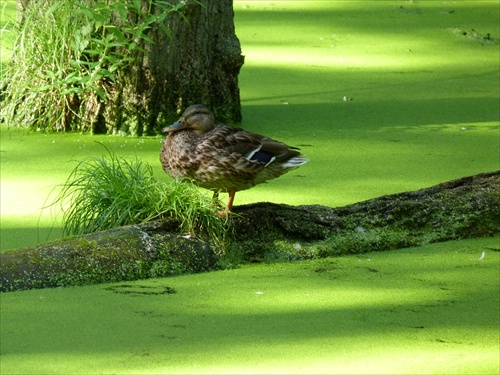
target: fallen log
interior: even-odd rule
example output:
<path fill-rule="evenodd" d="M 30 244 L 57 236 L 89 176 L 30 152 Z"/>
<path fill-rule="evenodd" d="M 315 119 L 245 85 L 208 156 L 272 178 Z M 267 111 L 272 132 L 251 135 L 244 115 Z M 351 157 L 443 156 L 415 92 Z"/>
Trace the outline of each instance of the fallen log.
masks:
<path fill-rule="evenodd" d="M 333 208 L 318 205 L 310 206 L 290 206 L 282 204 L 259 203 L 235 207 L 228 225 L 228 238 L 223 246 L 179 234 L 176 220 L 159 221 L 121 227 L 80 237 L 43 244 L 35 247 L 8 251 L 0 254 L 0 291 L 5 291 L 123 281 L 208 271 L 233 266 L 246 261 L 264 261 L 269 259 L 296 260 L 396 249 L 455 239 L 490 236 L 500 233 L 500 170 L 458 179 L 420 190 L 384 196 L 343 207 Z"/>
<path fill-rule="evenodd" d="M 290 258 L 309 258 L 411 247 L 428 243 L 467 238 L 490 236 L 500 233 L 500 170 L 457 179 L 419 190 L 384 196 L 342 207 L 332 208 L 321 206 L 301 206 L 295 207 L 265 203 L 259 203 L 235 208 L 235 212 L 241 214 L 241 218 L 235 220 L 236 227 L 234 236 L 238 245 L 246 248 L 250 256 L 264 256 L 271 240 L 295 240 L 294 247 L 304 250 L 289 254 Z"/>

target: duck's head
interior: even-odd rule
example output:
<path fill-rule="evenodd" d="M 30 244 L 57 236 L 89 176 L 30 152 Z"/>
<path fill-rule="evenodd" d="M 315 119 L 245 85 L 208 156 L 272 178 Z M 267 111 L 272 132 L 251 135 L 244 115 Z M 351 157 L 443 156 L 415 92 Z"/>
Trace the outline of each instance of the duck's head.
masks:
<path fill-rule="evenodd" d="M 173 133 L 177 131 L 188 129 L 193 130 L 198 133 L 204 133 L 209 131 L 213 129 L 215 125 L 214 124 L 215 119 L 212 113 L 209 109 L 204 106 L 199 104 L 195 104 L 187 108 L 184 112 L 179 120 L 173 124 L 167 127 L 163 128 L 162 133 Z"/>

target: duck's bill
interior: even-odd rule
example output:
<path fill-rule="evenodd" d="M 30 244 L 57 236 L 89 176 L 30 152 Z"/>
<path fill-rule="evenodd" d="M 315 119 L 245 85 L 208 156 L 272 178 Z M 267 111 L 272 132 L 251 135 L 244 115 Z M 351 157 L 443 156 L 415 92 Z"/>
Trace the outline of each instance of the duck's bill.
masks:
<path fill-rule="evenodd" d="M 182 127 L 183 123 L 181 122 L 177 122 L 169 126 L 162 129 L 162 133 L 168 133 L 177 130 Z"/>

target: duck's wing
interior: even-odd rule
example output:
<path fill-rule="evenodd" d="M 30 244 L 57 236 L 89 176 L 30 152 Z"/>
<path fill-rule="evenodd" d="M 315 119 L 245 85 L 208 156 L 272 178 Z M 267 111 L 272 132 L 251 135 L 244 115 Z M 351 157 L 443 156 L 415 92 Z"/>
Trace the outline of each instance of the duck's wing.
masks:
<path fill-rule="evenodd" d="M 210 132 L 206 133 L 202 142 L 203 146 L 207 144 L 225 154 L 233 154 L 250 160 L 252 155 L 262 147 L 262 144 L 258 137 L 252 137 L 253 133 L 247 132 L 240 128 L 220 125 Z"/>
<path fill-rule="evenodd" d="M 227 126 L 217 126 L 214 130 L 207 134 L 202 143 L 208 142 L 210 146 L 219 150 L 223 153 L 232 154 L 236 154 L 250 161 L 256 161 L 264 165 L 267 165 L 274 161 L 285 161 L 300 154 L 297 148 L 289 146 L 283 143 L 261 135 L 246 131 L 240 128 L 236 128 Z"/>

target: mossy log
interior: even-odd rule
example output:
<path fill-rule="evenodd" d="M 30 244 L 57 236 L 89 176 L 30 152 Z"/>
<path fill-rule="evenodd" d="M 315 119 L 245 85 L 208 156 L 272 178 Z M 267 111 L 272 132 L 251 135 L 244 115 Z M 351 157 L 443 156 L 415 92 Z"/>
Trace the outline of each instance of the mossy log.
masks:
<path fill-rule="evenodd" d="M 259 203 L 235 207 L 228 229 L 230 235 L 224 249 L 195 238 L 187 238 L 178 234 L 178 224 L 174 221 L 153 222 L 117 228 L 81 237 L 58 241 L 31 248 L 8 251 L 0 254 L 0 291 L 7 291 L 141 279 L 207 271 L 232 266 L 245 261 L 286 260 L 307 259 L 401 248 L 448 240 L 497 235 L 500 231 L 500 170 L 459 179 L 416 191 L 384 196 L 344 207 L 332 208 L 317 205 L 295 207 L 281 204 Z"/>
<path fill-rule="evenodd" d="M 311 258 L 396 249 L 456 239 L 490 236 L 500 233 L 500 170 L 457 179 L 419 190 L 384 196 L 342 207 L 332 208 L 318 205 L 295 207 L 262 203 L 236 207 L 234 211 L 242 216 L 234 220 L 235 226 L 234 245 L 238 246 L 245 251 L 247 257 L 268 258 L 278 253 L 285 253 L 289 259 Z M 269 247 L 273 240 L 276 247 L 284 247 L 292 242 L 295 251 L 273 249 L 270 253 Z"/>

